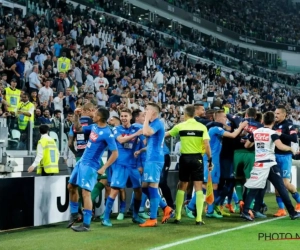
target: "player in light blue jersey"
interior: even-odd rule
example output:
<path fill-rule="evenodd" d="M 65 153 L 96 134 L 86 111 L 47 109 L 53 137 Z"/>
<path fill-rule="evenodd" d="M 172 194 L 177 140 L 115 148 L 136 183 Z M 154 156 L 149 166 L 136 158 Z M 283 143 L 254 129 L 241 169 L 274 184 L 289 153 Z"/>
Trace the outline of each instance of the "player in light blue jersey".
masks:
<path fill-rule="evenodd" d="M 213 167 L 211 174 L 214 192 L 214 203 L 208 206 L 207 210 L 206 217 L 213 218 L 220 218 L 224 217 L 213 210 L 216 203 L 217 205 L 219 195 L 218 192 L 218 187 L 220 176 L 220 155 L 222 147 L 222 137 L 226 137 L 233 138 L 237 137 L 241 132 L 243 128 L 247 126 L 248 122 L 246 121 L 240 124 L 238 129 L 231 133 L 223 129 L 223 126 L 226 125 L 226 120 L 227 120 L 225 112 L 223 110 L 219 110 L 214 113 L 214 118 L 216 126 L 211 127 L 208 132 L 210 137 L 210 143 L 212 159 Z M 208 173 L 209 173 L 207 164 L 208 160 L 206 153 L 203 158 L 204 166 L 204 183 L 206 183 L 208 179 Z M 195 211 L 195 196 L 191 201 L 185 208 L 187 213 L 190 218 L 194 217 L 190 215 L 190 211 Z"/>
<path fill-rule="evenodd" d="M 119 190 L 125 188 L 128 179 L 130 179 L 133 188 L 135 193 L 134 207 L 133 214 L 133 222 L 138 224 L 145 222 L 138 215 L 141 202 L 142 191 L 141 188 L 141 175 L 137 167 L 135 158 L 134 153 L 138 139 L 141 140 L 145 140 L 145 138 L 142 134 L 142 130 L 136 126 L 130 124 L 131 115 L 131 111 L 128 109 L 123 109 L 120 116 L 122 125 L 118 126 L 113 129 L 114 136 L 117 143 L 118 150 L 119 152 L 119 156 L 113 167 L 111 182 L 111 191 L 107 201 L 103 219 L 102 221 L 102 225 L 107 226 L 112 226 L 110 219 L 110 213 L 115 199 L 119 193 Z"/>
<path fill-rule="evenodd" d="M 74 231 L 81 232 L 90 230 L 90 225 L 92 214 L 92 206 L 91 193 L 97 181 L 97 172 L 102 175 L 111 164 L 117 159 L 118 155 L 117 147 L 112 130 L 108 127 L 106 122 L 109 117 L 109 113 L 107 109 L 101 106 L 99 109 L 95 111 L 93 118 L 94 124 L 88 126 L 82 127 L 79 120 L 79 115 L 82 109 L 76 109 L 75 112 L 74 125 L 77 131 L 82 131 L 85 133 L 90 133 L 89 139 L 85 150 L 81 158 L 77 163 L 70 177 L 68 186 L 70 197 L 70 210 L 71 214 L 68 227 L 71 227 Z M 76 226 L 72 225 L 78 220 L 78 186 L 82 188 L 82 192 L 84 203 L 84 210 L 83 212 L 84 216 L 82 225 Z M 113 152 L 107 162 L 99 169 L 101 157 L 104 151 L 107 147 Z"/>
<path fill-rule="evenodd" d="M 161 172 L 164 164 L 164 154 L 163 149 L 165 132 L 163 123 L 159 119 L 160 108 L 157 104 L 153 103 L 149 103 L 146 108 L 146 112 L 144 124 L 143 129 L 143 133 L 147 138 L 147 143 L 146 158 L 143 175 L 143 186 L 142 191 L 148 196 L 150 200 L 150 218 L 144 223 L 139 225 L 142 227 L 153 227 L 157 225 L 157 216 L 158 206 L 161 199 L 160 195 L 158 191 L 158 184 L 159 186 Z M 173 210 L 169 206 L 165 206 L 164 211 L 163 209 L 164 215 L 162 221 L 163 224 L 171 217 Z"/>

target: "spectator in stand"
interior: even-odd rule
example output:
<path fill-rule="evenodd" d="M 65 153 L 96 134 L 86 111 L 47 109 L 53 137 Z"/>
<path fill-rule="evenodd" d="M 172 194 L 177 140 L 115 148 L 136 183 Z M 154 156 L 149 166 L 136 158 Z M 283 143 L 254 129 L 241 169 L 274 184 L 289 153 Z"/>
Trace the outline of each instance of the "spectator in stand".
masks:
<path fill-rule="evenodd" d="M 97 104 L 98 106 L 102 106 L 106 107 L 106 104 L 108 100 L 108 96 L 106 95 L 105 90 L 103 85 L 100 85 L 99 90 L 97 93 L 96 97 L 97 99 Z"/>
<path fill-rule="evenodd" d="M 64 94 L 61 90 L 59 93 L 58 91 L 58 96 L 53 99 L 54 109 L 55 110 L 57 111 L 58 109 L 62 114 L 63 112 L 63 101 L 65 98 Z"/>
<path fill-rule="evenodd" d="M 100 86 L 102 86 L 106 89 L 108 88 L 109 84 L 108 80 L 106 79 L 108 78 L 105 78 L 103 73 L 101 70 L 99 73 L 99 76 L 94 79 L 95 89 L 97 91 L 98 91 Z"/>
<path fill-rule="evenodd" d="M 32 72 L 29 76 L 29 90 L 30 94 L 32 92 L 39 92 L 39 90 L 42 86 L 41 83 L 41 79 L 39 75 L 38 74 L 38 67 L 39 66 L 35 65 L 32 70 Z"/>
<path fill-rule="evenodd" d="M 68 134 L 70 130 L 70 128 L 73 122 L 74 117 L 74 113 L 70 112 L 66 115 L 66 118 L 64 120 L 64 132 L 68 137 Z"/>

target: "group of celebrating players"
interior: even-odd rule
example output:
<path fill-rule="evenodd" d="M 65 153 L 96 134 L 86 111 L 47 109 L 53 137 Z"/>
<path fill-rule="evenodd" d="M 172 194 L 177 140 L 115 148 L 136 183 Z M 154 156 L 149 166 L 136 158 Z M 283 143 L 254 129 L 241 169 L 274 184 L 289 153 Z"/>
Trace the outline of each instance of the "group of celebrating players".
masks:
<path fill-rule="evenodd" d="M 279 106 L 275 112 L 268 112 L 262 116 L 253 108 L 247 109 L 244 115 L 234 116 L 227 114 L 222 110 L 210 112 L 206 115 L 211 119 L 204 118 L 205 110 L 201 104 L 187 105 L 184 110 L 184 122 L 174 126 L 170 131 L 165 132 L 164 126 L 160 120 L 160 108 L 157 104 L 149 103 L 144 111 L 123 109 L 120 114 L 120 118 L 116 117 L 111 118 L 110 123 L 114 128 L 108 127 L 109 112 L 104 106 L 94 110 L 93 105 L 89 103 L 75 110 L 75 119 L 69 133 L 69 147 L 76 155 L 78 161 L 70 177 L 68 188 L 70 195 L 70 220 L 68 226 L 77 232 L 89 231 L 92 218 L 93 203 L 104 187 L 109 186 L 109 194 L 106 200 L 105 209 L 101 224 L 105 226 L 112 226 L 110 216 L 114 202 L 118 194 L 122 194 L 125 187 L 132 187 L 134 192 L 131 204 L 133 215 L 132 221 L 142 227 L 153 227 L 157 225 L 158 206 L 163 210 L 162 223 L 166 223 L 171 217 L 175 216 L 174 223 L 180 223 L 183 204 L 187 216 L 196 220 L 196 225 L 205 225 L 202 216 L 206 184 L 210 172 L 213 185 L 214 202 L 206 206 L 206 217 L 213 218 L 221 218 L 229 214 L 222 208 L 227 196 L 229 212 L 233 212 L 230 202 L 235 191 L 242 218 L 251 221 L 255 218 L 265 218 L 264 212 L 266 208 L 263 199 L 266 189 L 266 182 L 268 178 L 276 188 L 276 200 L 280 210 L 273 216 L 286 216 L 285 205 L 292 220 L 300 217 L 300 196 L 296 189 L 290 182 L 290 177 L 293 151 L 290 144 L 299 140 L 292 124 L 287 121 L 285 107 Z M 179 162 L 179 181 L 176 196 L 176 204 L 175 215 L 173 210 L 161 197 L 159 193 L 159 183 L 165 159 L 166 146 L 164 142 L 164 137 L 180 135 L 181 145 L 181 154 Z M 194 194 L 188 203 L 184 203 L 185 192 L 190 183 L 194 188 Z M 142 212 L 146 199 L 150 200 L 150 217 Z M 80 220 L 79 207 L 83 203 L 83 223 L 79 225 L 73 225 Z M 101 159 L 105 150 L 108 150 L 108 160 L 103 164 Z M 294 208 L 288 194 L 287 190 L 291 193 L 297 204 Z M 126 205 L 123 198 L 120 208 L 122 218 Z M 76 140 L 77 150 L 73 147 Z"/>

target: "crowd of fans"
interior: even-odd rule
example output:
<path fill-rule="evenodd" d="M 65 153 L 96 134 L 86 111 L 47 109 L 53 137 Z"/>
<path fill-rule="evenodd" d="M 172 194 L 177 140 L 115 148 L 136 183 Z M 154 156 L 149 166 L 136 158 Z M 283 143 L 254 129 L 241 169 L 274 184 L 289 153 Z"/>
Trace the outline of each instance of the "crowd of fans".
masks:
<path fill-rule="evenodd" d="M 203 18 L 240 34 L 250 36 L 258 39 L 287 44 L 300 45 L 299 5 L 293 3 L 293 1 L 285 0 L 286 1 L 278 0 L 250 0 L 240 0 L 236 1 L 232 0 L 193 0 L 189 1 L 175 0 L 165 0 L 170 3 L 194 13 L 199 14 Z"/>
<path fill-rule="evenodd" d="M 82 10 L 77 6 L 71 15 L 65 2 L 61 1 L 56 5 L 51 2 L 44 2 L 49 9 L 48 15 L 31 15 L 23 22 L 17 15 L 11 16 L 9 22 L 5 23 L 0 31 L 1 44 L 0 49 L 0 93 L 11 106 L 16 106 L 15 110 L 9 110 L 7 105 L 1 104 L 0 117 L 7 118 L 11 138 L 19 141 L 10 149 L 29 149 L 29 122 L 33 121 L 35 128 L 41 124 L 49 124 L 52 131 L 60 138 L 68 133 L 75 108 L 88 102 L 109 108 L 111 118 L 119 115 L 119 111 L 125 107 L 142 110 L 149 101 L 158 103 L 163 107 L 161 117 L 166 129 L 170 129 L 181 120 L 184 105 L 191 103 L 201 103 L 208 109 L 220 109 L 226 107 L 231 113 L 243 111 L 250 107 L 254 107 L 263 112 L 275 109 L 277 104 L 284 104 L 290 112 L 290 117 L 297 124 L 300 119 L 300 99 L 296 99 L 298 94 L 289 88 L 280 87 L 272 82 L 264 83 L 257 79 L 245 76 L 237 71 L 227 73 L 213 64 L 193 63 L 188 59 L 187 55 L 164 46 L 160 42 L 160 35 L 153 31 L 146 31 L 140 27 L 102 14 L 93 20 L 89 15 L 90 9 Z M 16 105 L 7 98 L 9 90 L 21 90 L 21 98 Z M 34 146 L 38 139 L 38 134 L 33 132 Z M 33 107 L 22 111 L 28 103 Z M 24 117 L 28 123 L 24 128 Z"/>

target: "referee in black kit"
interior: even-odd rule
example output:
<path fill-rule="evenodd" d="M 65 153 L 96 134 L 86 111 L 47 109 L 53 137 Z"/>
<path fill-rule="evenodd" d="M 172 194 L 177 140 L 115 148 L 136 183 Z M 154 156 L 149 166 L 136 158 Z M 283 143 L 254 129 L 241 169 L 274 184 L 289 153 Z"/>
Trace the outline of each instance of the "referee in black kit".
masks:
<path fill-rule="evenodd" d="M 204 225 L 202 218 L 202 214 L 204 199 L 202 188 L 204 173 L 202 154 L 207 154 L 209 163 L 208 166 L 210 171 L 212 167 L 211 151 L 209 141 L 210 140 L 207 129 L 204 125 L 198 122 L 194 119 L 195 113 L 195 107 L 191 105 L 187 105 L 184 110 L 184 117 L 185 121 L 174 126 L 170 131 L 166 132 L 166 136 L 177 136 L 179 133 L 181 144 L 181 154 L 179 162 L 179 185 L 176 197 L 176 210 L 175 223 L 179 223 L 181 219 L 181 211 L 184 199 L 184 195 L 189 181 L 193 180 L 196 198 L 196 208 L 197 212 L 196 221 L 196 225 Z"/>

